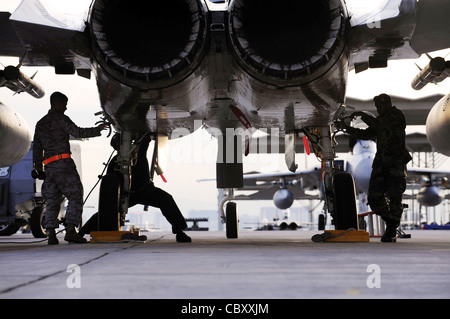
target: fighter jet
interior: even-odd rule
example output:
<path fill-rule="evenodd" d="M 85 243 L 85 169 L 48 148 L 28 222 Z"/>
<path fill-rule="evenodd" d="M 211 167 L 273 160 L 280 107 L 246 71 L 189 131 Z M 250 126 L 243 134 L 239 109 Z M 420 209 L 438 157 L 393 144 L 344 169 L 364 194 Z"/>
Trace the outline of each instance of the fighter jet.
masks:
<path fill-rule="evenodd" d="M 76 1 L 86 6 L 75 20 L 72 11 L 63 16 L 64 4 L 73 5 L 73 1 L 24 0 L 14 13 L 0 12 L 0 55 L 20 57 L 20 63 L 25 66 L 54 66 L 56 74 L 77 74 L 86 78 L 95 74 L 102 108 L 106 118 L 121 135 L 119 160 L 123 182 L 110 183 L 99 202 L 119 197 L 109 209 L 117 212 L 121 225 L 128 210 L 128 196 L 131 184 L 130 173 L 132 150 L 145 134 L 170 138 L 180 137 L 180 131 L 192 133 L 198 120 L 216 134 L 219 147 L 217 162 L 217 187 L 225 190 L 243 186 L 242 156 L 248 153 L 252 130 L 267 129 L 269 136 L 274 129 L 283 137 L 287 168 L 293 172 L 297 169 L 294 147 L 299 134 L 307 136 L 323 166 L 324 193 L 328 211 L 335 221 L 336 229 L 357 228 L 357 213 L 351 199 L 355 197 L 353 177 L 348 173 L 336 172 L 334 161 L 336 153 L 333 138 L 335 123 L 345 112 L 347 76 L 350 69 L 361 72 L 369 68 L 386 67 L 388 60 L 414 58 L 424 53 L 450 47 L 450 32 L 447 21 L 450 4 L 447 0 L 389 0 L 365 2 L 353 0 L 303 0 L 299 1 L 243 0 L 218 1 L 192 0 L 175 0 L 153 1 L 144 7 L 136 1 L 124 0 Z M 225 220 L 237 221 L 234 205 L 229 205 Z M 237 227 L 233 221 L 226 228 Z"/>

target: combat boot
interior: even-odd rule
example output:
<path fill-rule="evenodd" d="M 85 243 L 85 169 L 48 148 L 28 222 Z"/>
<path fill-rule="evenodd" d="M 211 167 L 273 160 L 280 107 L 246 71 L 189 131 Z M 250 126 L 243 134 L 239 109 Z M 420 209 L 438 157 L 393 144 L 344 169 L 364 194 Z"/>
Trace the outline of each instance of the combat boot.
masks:
<path fill-rule="evenodd" d="M 70 223 L 66 228 L 66 233 L 64 239 L 66 241 L 72 243 L 87 243 L 87 240 L 78 234 L 76 230 L 74 225 L 70 225 Z"/>
<path fill-rule="evenodd" d="M 48 239 L 48 245 L 57 245 L 59 244 L 59 240 L 57 239 L 55 229 L 48 229 L 47 233 Z"/>
<path fill-rule="evenodd" d="M 384 219 L 386 223 L 386 229 L 381 239 L 381 242 L 396 242 L 397 234 L 397 229 L 399 225 L 399 222 L 389 218 L 385 218 L 387 219 Z"/>
<path fill-rule="evenodd" d="M 179 242 L 190 242 L 192 241 L 190 237 L 185 233 L 182 231 L 180 231 L 176 233 L 176 241 Z"/>

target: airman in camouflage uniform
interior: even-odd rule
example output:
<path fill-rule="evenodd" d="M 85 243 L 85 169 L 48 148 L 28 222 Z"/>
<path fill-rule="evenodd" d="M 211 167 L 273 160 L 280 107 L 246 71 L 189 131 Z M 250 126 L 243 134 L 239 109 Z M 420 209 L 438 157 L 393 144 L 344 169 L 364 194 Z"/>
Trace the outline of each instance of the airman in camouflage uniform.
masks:
<path fill-rule="evenodd" d="M 361 115 L 362 120 L 368 125 L 367 129 L 363 130 L 350 127 L 346 127 L 346 131 L 354 137 L 358 139 L 376 139 L 377 145 L 377 152 L 373 162 L 368 194 L 368 203 L 374 212 L 382 217 L 387 226 L 386 230 L 381 240 L 384 242 L 396 242 L 396 232 L 399 225 L 403 210 L 402 197 L 406 187 L 406 164 L 411 160 L 411 156 L 406 149 L 405 144 L 405 135 L 406 121 L 402 112 L 394 106 L 392 106 L 390 97 L 386 94 L 380 94 L 373 99 L 379 115 L 376 119 L 366 114 Z"/>
<path fill-rule="evenodd" d="M 68 99 L 65 95 L 59 92 L 54 92 L 50 98 L 51 108 L 46 116 L 37 122 L 35 129 L 33 148 L 33 160 L 35 172 L 44 182 L 42 188 L 42 194 L 47 202 L 45 220 L 45 227 L 49 236 L 48 244 L 59 244 L 54 230 L 60 226 L 57 219 L 60 209 L 60 205 L 64 195 L 68 200 L 68 205 L 66 213 L 66 231 L 65 240 L 71 242 L 86 242 L 86 240 L 77 234 L 75 227 L 80 225 L 83 205 L 83 187 L 74 162 L 70 155 L 69 135 L 78 138 L 83 138 L 100 136 L 105 124 L 90 128 L 81 128 L 75 125 L 69 117 L 64 114 Z"/>

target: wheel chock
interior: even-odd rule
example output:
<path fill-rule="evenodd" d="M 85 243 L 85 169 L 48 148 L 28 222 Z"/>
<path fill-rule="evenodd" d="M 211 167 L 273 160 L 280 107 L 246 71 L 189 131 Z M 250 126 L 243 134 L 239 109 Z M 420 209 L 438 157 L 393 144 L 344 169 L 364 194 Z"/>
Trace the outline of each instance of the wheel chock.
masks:
<path fill-rule="evenodd" d="M 385 229 L 385 223 L 383 219 L 378 215 L 377 215 L 372 211 L 364 213 L 362 213 L 358 214 L 358 217 L 363 218 L 367 216 L 368 218 L 368 229 L 370 237 L 382 237 L 383 234 Z"/>
<path fill-rule="evenodd" d="M 122 242 L 125 238 L 125 240 L 129 240 L 131 238 L 140 238 L 139 233 L 139 231 L 91 231 L 90 234 L 90 243 L 103 243 Z M 138 240 L 140 239 L 135 239 Z"/>
<path fill-rule="evenodd" d="M 323 234 L 317 234 L 312 236 L 311 240 L 315 242 L 370 242 L 370 236 L 368 232 L 361 230 L 325 230 Z"/>

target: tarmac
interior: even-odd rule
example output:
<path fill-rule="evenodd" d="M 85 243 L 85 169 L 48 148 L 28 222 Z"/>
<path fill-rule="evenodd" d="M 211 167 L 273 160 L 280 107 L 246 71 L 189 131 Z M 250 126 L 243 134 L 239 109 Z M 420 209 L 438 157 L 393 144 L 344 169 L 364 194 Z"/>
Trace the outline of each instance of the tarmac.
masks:
<path fill-rule="evenodd" d="M 192 238 L 192 243 L 177 243 L 174 235 L 168 232 L 140 232 L 147 237 L 147 242 L 68 244 L 63 239 L 63 234 L 58 235 L 61 244 L 50 247 L 45 240 L 36 239 L 27 233 L 0 238 L 0 299 L 155 299 L 198 300 L 231 299 L 235 300 L 316 299 L 450 299 L 450 230 L 413 230 L 404 231 L 412 236 L 408 239 L 398 239 L 396 243 L 382 243 L 379 238 L 371 238 L 369 242 L 348 243 L 324 242 L 313 242 L 310 237 L 323 232 L 299 230 L 295 231 L 239 231 L 239 239 L 227 239 L 225 232 L 199 231 L 187 232 Z"/>

